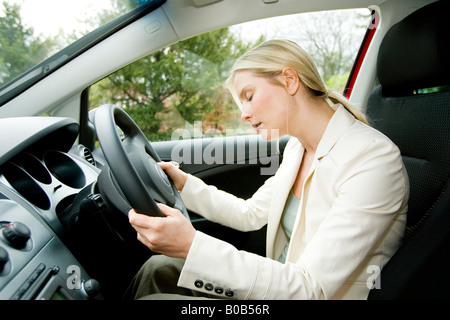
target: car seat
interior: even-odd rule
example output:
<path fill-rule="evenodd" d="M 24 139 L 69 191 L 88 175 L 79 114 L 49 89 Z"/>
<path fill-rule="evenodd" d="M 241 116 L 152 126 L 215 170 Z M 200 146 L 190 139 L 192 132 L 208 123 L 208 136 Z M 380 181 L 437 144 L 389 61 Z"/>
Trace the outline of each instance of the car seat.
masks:
<path fill-rule="evenodd" d="M 373 126 L 389 137 L 400 149 L 410 180 L 410 197 L 404 241 L 399 249 L 383 268 L 379 276 L 378 285 L 371 289 L 368 299 L 441 299 L 450 297 L 450 278 L 447 273 L 450 269 L 450 164 L 450 57 L 450 28 L 446 18 L 450 8 L 450 3 L 445 1 L 437 1 L 414 12 L 390 28 L 380 46 L 377 64 L 377 73 L 379 84 L 370 95 L 367 105 L 367 114 Z"/>

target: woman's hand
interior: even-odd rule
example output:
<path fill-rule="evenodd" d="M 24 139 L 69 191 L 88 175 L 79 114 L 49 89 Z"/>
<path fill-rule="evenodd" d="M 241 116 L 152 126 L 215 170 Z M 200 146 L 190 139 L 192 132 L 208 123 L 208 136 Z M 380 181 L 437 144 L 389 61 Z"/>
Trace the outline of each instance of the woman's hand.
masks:
<path fill-rule="evenodd" d="M 171 163 L 169 162 L 158 162 L 158 164 L 166 173 L 171 179 L 173 182 L 178 191 L 182 191 L 187 179 L 187 174 L 181 170 Z"/>
<path fill-rule="evenodd" d="M 172 257 L 181 258 L 186 258 L 194 238 L 196 231 L 192 225 L 183 215 L 179 210 L 171 208 L 163 204 L 157 204 L 166 217 L 153 217 L 137 213 L 133 208 L 129 212 L 129 221 L 132 226 L 137 232 L 137 239 L 153 251 Z"/>

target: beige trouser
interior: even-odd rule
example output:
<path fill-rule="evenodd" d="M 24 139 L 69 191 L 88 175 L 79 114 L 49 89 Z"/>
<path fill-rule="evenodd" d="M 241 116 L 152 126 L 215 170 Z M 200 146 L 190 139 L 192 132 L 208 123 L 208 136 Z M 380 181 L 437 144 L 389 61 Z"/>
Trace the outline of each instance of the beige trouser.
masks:
<path fill-rule="evenodd" d="M 162 255 L 154 255 L 144 263 L 131 282 L 123 299 L 147 299 L 165 299 L 169 300 L 194 299 L 210 299 L 215 297 L 203 293 L 177 286 L 178 279 L 185 261 L 184 259 L 172 258 Z"/>

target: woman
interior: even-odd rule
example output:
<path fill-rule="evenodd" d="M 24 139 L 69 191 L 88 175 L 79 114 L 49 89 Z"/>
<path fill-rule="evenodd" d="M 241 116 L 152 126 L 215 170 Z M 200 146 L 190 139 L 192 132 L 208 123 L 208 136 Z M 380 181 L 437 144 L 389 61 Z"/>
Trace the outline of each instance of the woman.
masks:
<path fill-rule="evenodd" d="M 272 39 L 249 51 L 236 61 L 227 85 L 242 111 L 242 120 L 247 121 L 267 140 L 276 139 L 275 133 L 292 136 L 284 151 L 283 161 L 275 175 L 267 180 L 251 199 L 243 200 L 205 184 L 200 179 L 184 173 L 169 163 L 160 163 L 162 167 L 173 180 L 187 208 L 211 220 L 243 231 L 256 230 L 267 224 L 267 258 L 238 250 L 229 244 L 195 230 L 177 210 L 160 205 L 167 218 L 148 217 L 130 210 L 129 220 L 138 233 L 138 239 L 154 251 L 172 258 L 159 255 L 150 259 L 139 272 L 130 288 L 133 297 L 140 298 L 156 292 L 191 295 L 210 295 L 218 298 L 255 299 L 366 299 L 377 273 L 400 246 L 405 226 L 409 188 L 407 175 L 398 149 L 388 138 L 369 126 L 363 114 L 355 109 L 341 96 L 326 89 L 311 58 L 296 43 Z"/>

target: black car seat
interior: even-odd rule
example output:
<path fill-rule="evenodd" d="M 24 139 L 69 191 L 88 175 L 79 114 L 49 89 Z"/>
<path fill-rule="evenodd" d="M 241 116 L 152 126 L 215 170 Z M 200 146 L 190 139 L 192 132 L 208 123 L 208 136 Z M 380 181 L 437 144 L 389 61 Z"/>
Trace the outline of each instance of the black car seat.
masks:
<path fill-rule="evenodd" d="M 405 236 L 403 244 L 381 271 L 377 284 L 369 293 L 369 299 L 441 299 L 450 297 L 450 214 L 450 86 L 450 26 L 447 17 L 450 11 L 450 3 L 446 1 L 437 1 L 414 12 L 392 27 L 385 36 L 380 47 L 377 64 L 377 75 L 380 83 L 370 95 L 367 106 L 367 114 L 373 126 L 385 134 L 400 148 L 410 181 L 410 195 Z"/>

